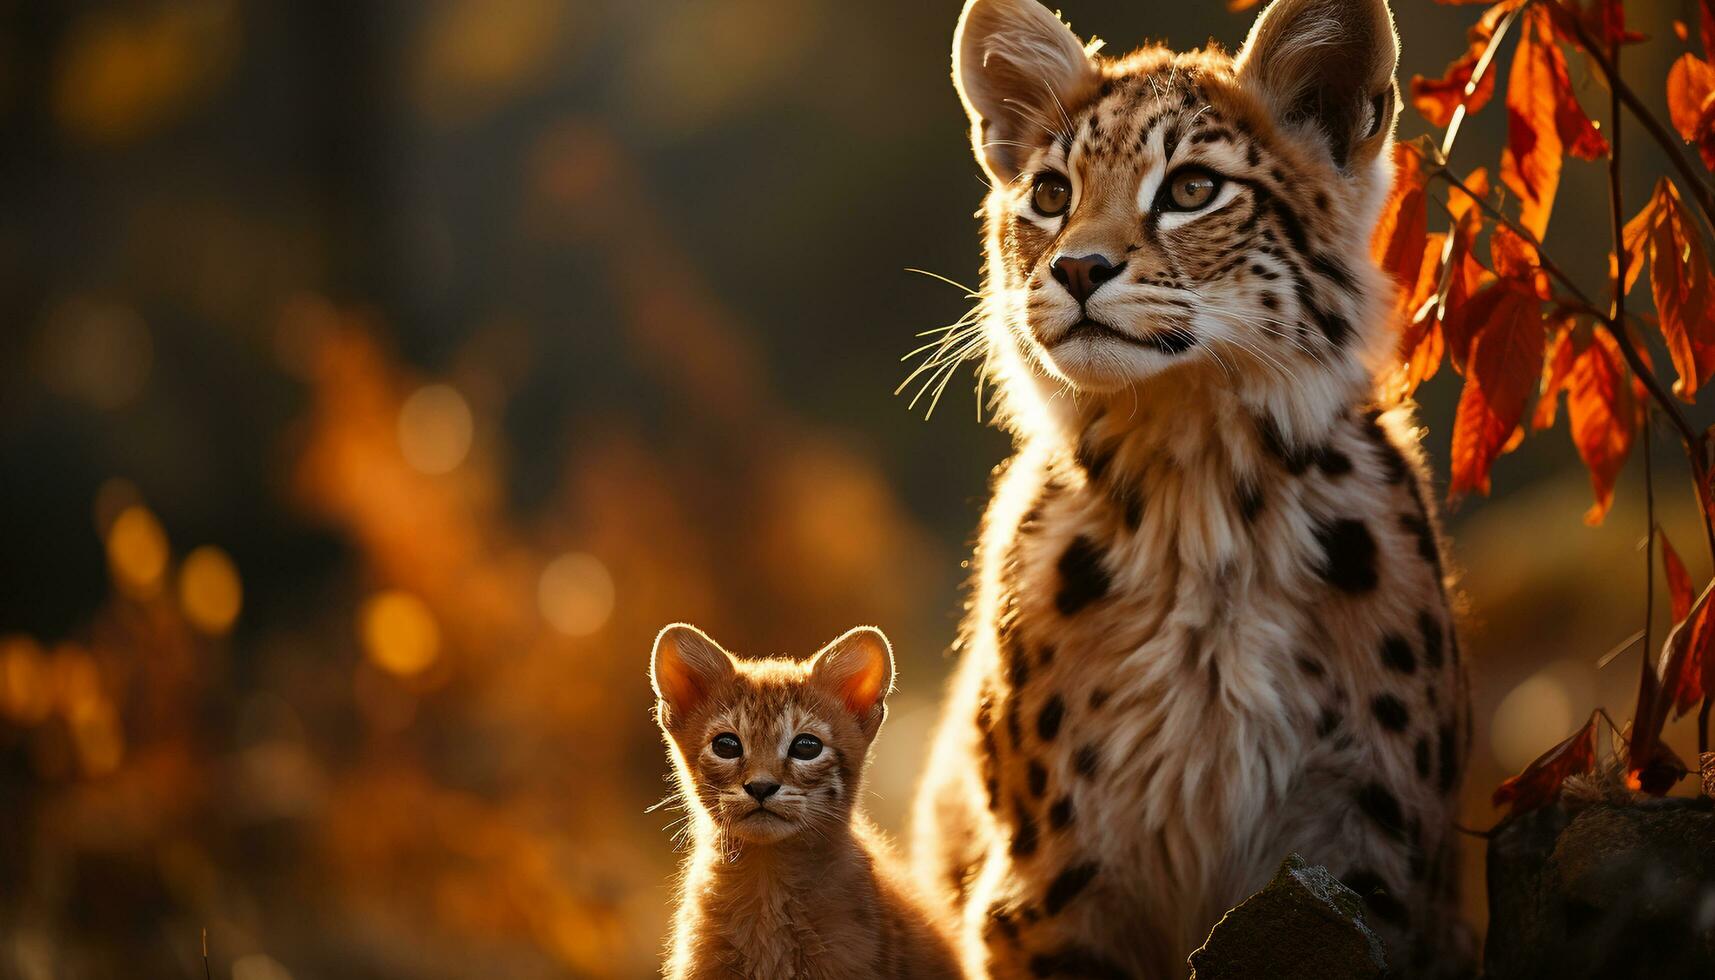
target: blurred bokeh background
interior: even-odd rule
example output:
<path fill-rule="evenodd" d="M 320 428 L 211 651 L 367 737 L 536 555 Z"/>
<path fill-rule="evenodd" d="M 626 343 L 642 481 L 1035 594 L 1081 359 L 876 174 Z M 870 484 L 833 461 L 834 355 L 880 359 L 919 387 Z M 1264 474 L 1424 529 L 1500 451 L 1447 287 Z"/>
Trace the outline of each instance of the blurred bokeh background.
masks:
<path fill-rule="evenodd" d="M 676 864 L 664 753 L 650 719 L 645 656 L 659 625 L 688 618 L 741 652 L 806 654 L 855 622 L 880 623 L 896 641 L 901 685 L 877 750 L 871 809 L 899 829 L 949 660 L 969 544 L 1006 437 L 981 423 L 968 378 L 956 379 L 929 422 L 892 395 L 916 335 L 966 311 L 964 291 L 907 268 L 977 283 L 980 184 L 946 66 L 957 0 L 125 0 L 9 0 L 0 6 L 0 977 L 201 976 L 204 928 L 214 975 L 249 980 L 319 977 L 645 976 L 654 970 Z M 1585 528 L 1588 485 L 1563 429 L 1533 437 L 1497 466 L 1494 498 L 1466 502 L 1450 520 L 1464 579 L 1479 741 L 1467 790 L 1466 822 L 1486 827 L 1494 783 L 1569 732 L 1598 703 L 1629 716 L 1639 653 L 1595 666 L 1644 616 L 1642 473 L 1633 462 L 1605 527 Z M 1123 49 L 1146 39 L 1237 46 L 1251 19 L 1217 3 L 1064 0 L 1072 25 Z M 1571 161 L 1548 243 L 1561 264 L 1600 283 L 1608 236 L 1601 170 Z M 1396 0 L 1407 76 L 1441 73 L 1480 9 Z M 1656 106 L 1690 0 L 1632 0 L 1630 19 L 1654 41 L 1627 53 L 1627 74 Z M 1675 444 L 1656 438 L 1658 515 L 1701 583 L 1709 572 Z M 1446 369 L 1421 392 L 1428 443 L 1442 484 L 1457 379 Z M 1495 166 L 1504 123 L 1498 99 L 1461 138 L 1455 167 Z M 1627 195 L 1641 203 L 1663 162 L 1634 135 L 1625 153 Z M 1606 95 L 1574 58 L 1574 80 L 1599 118 Z M 1470 914 L 1481 922 L 1480 848 L 1471 847 Z"/>

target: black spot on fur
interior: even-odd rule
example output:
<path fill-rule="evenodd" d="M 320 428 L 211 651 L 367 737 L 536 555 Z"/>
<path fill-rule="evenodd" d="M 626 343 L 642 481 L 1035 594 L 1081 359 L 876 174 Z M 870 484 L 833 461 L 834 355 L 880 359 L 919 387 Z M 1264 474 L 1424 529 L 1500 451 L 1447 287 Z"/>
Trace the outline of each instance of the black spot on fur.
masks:
<path fill-rule="evenodd" d="M 1318 467 L 1326 474 L 1330 476 L 1340 476 L 1352 472 L 1353 466 L 1351 459 L 1345 454 L 1329 446 L 1323 446 L 1316 451 L 1315 458 Z"/>
<path fill-rule="evenodd" d="M 1030 668 L 1024 643 L 1015 636 L 1005 644 L 1004 654 L 1008 683 L 1014 692 L 1021 690 L 1029 683 Z"/>
<path fill-rule="evenodd" d="M 1250 478 L 1244 478 L 1239 481 L 1237 488 L 1237 501 L 1241 516 L 1246 523 L 1254 523 L 1264 504 L 1264 498 L 1259 484 Z"/>
<path fill-rule="evenodd" d="M 1322 678 L 1325 674 L 1325 668 L 1319 661 L 1305 654 L 1301 654 L 1296 657 L 1296 662 L 1300 670 L 1307 676 L 1313 678 Z"/>
<path fill-rule="evenodd" d="M 1449 793 L 1456 787 L 1458 775 L 1458 766 L 1456 758 L 1456 742 L 1454 729 L 1450 724 L 1441 727 L 1438 738 L 1439 788 L 1443 794 Z"/>
<path fill-rule="evenodd" d="M 1375 697 L 1372 702 L 1372 711 L 1376 719 L 1385 729 L 1395 732 L 1404 731 L 1409 723 L 1409 712 L 1400 699 L 1391 694 L 1383 694 Z"/>
<path fill-rule="evenodd" d="M 1009 852 L 1013 858 L 1025 858 L 1036 854 L 1039 842 L 1038 828 L 1034 817 L 1022 799 L 1014 799 L 1015 820 Z"/>
<path fill-rule="evenodd" d="M 1081 535 L 1072 541 L 1056 564 L 1060 579 L 1060 588 L 1056 596 L 1056 606 L 1062 616 L 1070 616 L 1106 595 L 1111 584 L 1109 574 L 1102 564 L 1103 553 L 1088 537 Z"/>
<path fill-rule="evenodd" d="M 1030 958 L 1029 967 L 1032 975 L 1039 978 L 1058 977 L 1088 978 L 1088 980 L 1130 980 L 1130 976 L 1124 968 L 1096 951 L 1080 946 L 1067 946 L 1050 953 L 1035 954 Z"/>
<path fill-rule="evenodd" d="M 1422 610 L 1419 615 L 1419 625 L 1423 640 L 1425 661 L 1431 668 L 1440 668 L 1444 661 L 1443 649 L 1444 635 L 1439 618 L 1429 610 Z"/>
<path fill-rule="evenodd" d="M 1101 688 L 1097 688 L 1092 691 L 1089 697 L 1089 707 L 1093 710 L 1100 710 L 1105 704 L 1109 698 L 1111 692 Z"/>
<path fill-rule="evenodd" d="M 1094 744 L 1086 744 L 1077 748 L 1073 758 L 1074 769 L 1081 777 L 1092 778 L 1098 770 L 1100 758 L 1099 751 Z"/>
<path fill-rule="evenodd" d="M 1099 482 L 1113 461 L 1113 453 L 1111 449 L 1095 446 L 1089 439 L 1080 441 L 1075 451 L 1076 460 L 1091 482 Z"/>
<path fill-rule="evenodd" d="M 1004 720 L 1009 739 L 1009 743 L 1016 751 L 1023 743 L 1019 701 L 1017 697 L 1010 697 L 1007 702 Z"/>
<path fill-rule="evenodd" d="M 1061 871 L 1050 883 L 1044 898 L 1044 910 L 1048 916 L 1056 915 L 1081 893 L 1097 875 L 1100 866 L 1093 862 L 1086 862 L 1071 866 Z"/>
<path fill-rule="evenodd" d="M 1037 731 L 1043 742 L 1050 742 L 1058 735 L 1064 715 L 1064 700 L 1057 694 L 1053 694 L 1046 701 L 1038 714 L 1037 723 Z"/>
<path fill-rule="evenodd" d="M 1318 541 L 1324 553 L 1324 560 L 1320 572 L 1324 579 L 1339 590 L 1351 594 L 1365 593 L 1374 590 L 1379 582 L 1376 567 L 1376 543 L 1368 528 L 1360 519 L 1343 518 L 1322 526 L 1317 531 Z"/>
<path fill-rule="evenodd" d="M 1417 666 L 1415 655 L 1408 640 L 1398 634 L 1390 633 L 1383 637 L 1381 648 L 1381 660 L 1388 668 L 1406 674 L 1414 673 Z"/>
<path fill-rule="evenodd" d="M 1049 822 L 1051 829 L 1057 831 L 1062 830 L 1073 822 L 1074 812 L 1071 796 L 1067 795 L 1059 798 L 1051 807 L 1049 811 Z"/>
<path fill-rule="evenodd" d="M 1265 449 L 1279 461 L 1291 475 L 1301 475 L 1310 467 L 1314 454 L 1287 446 L 1273 418 L 1265 416 L 1256 420 L 1257 431 Z"/>
<path fill-rule="evenodd" d="M 1039 798 L 1045 793 L 1048 779 L 1048 773 L 1040 761 L 1034 759 L 1029 762 L 1027 770 L 1027 782 L 1032 795 Z"/>
<path fill-rule="evenodd" d="M 1361 785 L 1355 795 L 1355 801 L 1361 811 L 1381 829 L 1394 839 L 1403 840 L 1405 836 L 1405 826 L 1399 802 L 1392 792 L 1378 783 L 1373 781 Z"/>
<path fill-rule="evenodd" d="M 1340 713 L 1332 708 L 1324 708 L 1318 721 L 1317 733 L 1320 738 L 1327 738 L 1340 726 L 1342 719 Z"/>
<path fill-rule="evenodd" d="M 1421 778 L 1429 778 L 1432 768 L 1431 749 L 1427 738 L 1419 737 L 1415 744 L 1414 753 L 1416 769 Z"/>
<path fill-rule="evenodd" d="M 1016 941 L 1019 936 L 1019 928 L 1010 910 L 1001 902 L 996 902 L 990 906 L 987 912 L 988 919 L 993 928 L 1009 939 Z"/>

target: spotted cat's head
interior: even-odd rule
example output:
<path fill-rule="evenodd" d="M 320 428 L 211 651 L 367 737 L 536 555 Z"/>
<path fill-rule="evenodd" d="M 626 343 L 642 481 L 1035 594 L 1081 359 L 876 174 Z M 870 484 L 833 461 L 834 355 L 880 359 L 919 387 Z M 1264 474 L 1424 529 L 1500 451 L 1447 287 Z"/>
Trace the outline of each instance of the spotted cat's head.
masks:
<path fill-rule="evenodd" d="M 884 699 L 893 679 L 892 653 L 886 637 L 875 628 L 856 627 L 807 660 L 735 658 L 696 627 L 675 623 L 658 634 L 650 671 L 657 698 L 657 719 L 667 738 L 687 804 L 712 820 L 716 829 L 728 838 L 767 844 L 804 834 L 821 837 L 849 820 L 860 786 L 867 751 L 886 714 Z"/>
<path fill-rule="evenodd" d="M 1036 0 L 968 0 L 953 46 L 954 79 L 970 118 L 976 155 L 988 176 L 986 318 L 991 364 L 1004 375 L 1035 377 L 1040 387 L 1098 393 L 1198 374 L 1237 386 L 1293 386 L 1332 370 L 1355 377 L 1370 348 L 1381 281 L 1366 247 L 1391 179 L 1390 147 L 1396 112 L 1396 35 L 1386 0 L 1276 0 L 1259 15 L 1239 56 L 1214 48 L 1181 54 L 1155 45 L 1112 59 L 1086 44 Z"/>

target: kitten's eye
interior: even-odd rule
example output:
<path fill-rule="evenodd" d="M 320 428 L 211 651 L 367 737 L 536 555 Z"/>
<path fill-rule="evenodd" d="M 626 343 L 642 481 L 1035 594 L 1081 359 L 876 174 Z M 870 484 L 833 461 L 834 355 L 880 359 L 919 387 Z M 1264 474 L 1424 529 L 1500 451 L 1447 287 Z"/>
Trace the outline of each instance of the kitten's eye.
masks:
<path fill-rule="evenodd" d="M 789 748 L 789 754 L 792 758 L 805 761 L 814 759 L 821 754 L 823 747 L 821 740 L 814 735 L 800 734 L 792 742 Z"/>
<path fill-rule="evenodd" d="M 1032 204 L 1036 211 L 1044 217 L 1053 217 L 1064 213 L 1070 201 L 1071 189 L 1065 178 L 1057 174 L 1047 173 L 1038 177 L 1032 191 Z"/>
<path fill-rule="evenodd" d="M 1207 206 L 1221 187 L 1221 178 L 1205 170 L 1193 167 L 1177 172 L 1169 178 L 1165 199 L 1162 203 L 1164 210 L 1195 211 Z"/>
<path fill-rule="evenodd" d="M 711 747 L 717 757 L 725 759 L 734 759 L 740 757 L 743 753 L 742 744 L 736 735 L 731 733 L 723 733 L 718 735 L 712 740 Z"/>

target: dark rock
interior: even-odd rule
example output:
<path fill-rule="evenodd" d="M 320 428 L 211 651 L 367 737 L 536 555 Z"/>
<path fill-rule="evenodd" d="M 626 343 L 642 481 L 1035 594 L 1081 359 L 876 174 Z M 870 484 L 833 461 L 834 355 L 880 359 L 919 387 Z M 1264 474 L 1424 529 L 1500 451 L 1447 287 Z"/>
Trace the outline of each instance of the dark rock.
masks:
<path fill-rule="evenodd" d="M 1193 980 L 1376 980 L 1388 974 L 1382 942 L 1365 924 L 1363 900 L 1322 867 L 1309 865 L 1296 853 L 1289 856 L 1269 884 L 1229 912 L 1214 927 L 1204 945 L 1190 956 Z"/>
<path fill-rule="evenodd" d="M 1485 953 L 1486 980 L 1569 980 L 1627 978 L 1715 978 L 1715 805 L 1708 799 L 1673 798 L 1621 803 L 1596 803 L 1570 810 L 1559 804 L 1514 818 L 1498 829 L 1489 846 L 1488 879 L 1491 921 Z"/>

